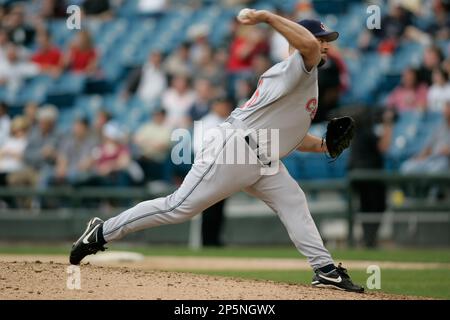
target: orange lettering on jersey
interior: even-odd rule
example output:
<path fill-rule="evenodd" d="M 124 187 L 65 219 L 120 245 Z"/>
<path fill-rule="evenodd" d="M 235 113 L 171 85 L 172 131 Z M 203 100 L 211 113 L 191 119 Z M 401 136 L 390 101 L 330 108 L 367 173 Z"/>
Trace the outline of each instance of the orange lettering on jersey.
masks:
<path fill-rule="evenodd" d="M 250 99 L 246 102 L 242 108 L 243 109 L 247 108 L 251 106 L 255 103 L 259 96 L 260 92 L 260 87 L 263 82 L 263 79 L 261 78 L 258 83 L 257 89 L 256 90 Z"/>
<path fill-rule="evenodd" d="M 311 120 L 312 118 L 313 120 L 315 116 L 317 111 L 317 99 L 315 98 L 311 98 L 307 103 L 305 108 L 308 113 L 310 113 Z"/>

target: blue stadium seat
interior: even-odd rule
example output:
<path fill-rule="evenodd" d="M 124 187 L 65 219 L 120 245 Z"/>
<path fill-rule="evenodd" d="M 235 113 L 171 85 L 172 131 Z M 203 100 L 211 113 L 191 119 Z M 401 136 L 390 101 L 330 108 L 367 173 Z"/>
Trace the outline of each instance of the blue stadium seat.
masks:
<path fill-rule="evenodd" d="M 301 176 L 302 179 L 329 179 L 330 177 L 329 166 L 327 157 L 323 154 L 303 153 Z"/>
<path fill-rule="evenodd" d="M 387 167 L 394 170 L 399 168 L 402 162 L 421 151 L 425 146 L 439 122 L 442 121 L 442 115 L 438 113 L 424 113 L 413 111 L 401 113 L 397 122 L 394 127 L 394 129 L 391 146 L 386 156 Z"/>
<path fill-rule="evenodd" d="M 78 94 L 82 93 L 86 79 L 86 77 L 82 74 L 78 74 L 70 72 L 65 73 L 59 78 L 51 81 L 49 85 L 49 94 Z"/>
<path fill-rule="evenodd" d="M 296 151 L 282 159 L 282 161 L 286 167 L 291 176 L 296 180 L 300 180 L 301 174 L 302 165 L 301 162 L 301 156 L 300 152 Z"/>

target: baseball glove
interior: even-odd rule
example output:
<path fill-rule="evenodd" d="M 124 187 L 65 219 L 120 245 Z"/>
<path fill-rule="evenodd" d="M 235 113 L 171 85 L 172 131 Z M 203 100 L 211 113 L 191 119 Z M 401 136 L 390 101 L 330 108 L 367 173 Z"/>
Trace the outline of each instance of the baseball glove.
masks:
<path fill-rule="evenodd" d="M 345 149 L 349 147 L 351 141 L 354 135 L 355 128 L 355 124 L 354 119 L 348 116 L 343 117 L 335 118 L 328 123 L 326 132 L 325 141 L 328 151 L 331 158 L 336 159 Z"/>

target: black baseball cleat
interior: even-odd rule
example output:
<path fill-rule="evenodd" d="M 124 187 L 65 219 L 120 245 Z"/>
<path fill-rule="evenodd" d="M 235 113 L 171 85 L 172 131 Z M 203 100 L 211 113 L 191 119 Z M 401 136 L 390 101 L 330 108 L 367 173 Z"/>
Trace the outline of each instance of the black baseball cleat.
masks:
<path fill-rule="evenodd" d="M 91 254 L 95 254 L 99 251 L 106 251 L 104 245 L 106 242 L 103 237 L 103 221 L 99 218 L 95 217 L 88 222 L 87 227 L 85 231 L 82 235 L 73 245 L 70 254 L 70 263 L 74 265 L 78 265 L 84 257 Z"/>
<path fill-rule="evenodd" d="M 322 272 L 318 269 L 315 270 L 315 274 L 312 281 L 312 285 L 316 287 L 325 288 L 332 288 L 340 290 L 352 292 L 363 293 L 364 289 L 363 287 L 353 283 L 345 268 L 342 267 L 340 262 L 339 265 L 333 270 L 327 273 Z"/>

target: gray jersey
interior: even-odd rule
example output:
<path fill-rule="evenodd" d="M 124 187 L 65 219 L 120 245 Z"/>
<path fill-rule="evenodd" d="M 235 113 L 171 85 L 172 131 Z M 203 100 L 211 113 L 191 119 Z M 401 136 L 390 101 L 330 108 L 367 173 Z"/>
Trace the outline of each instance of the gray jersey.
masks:
<path fill-rule="evenodd" d="M 257 89 L 250 100 L 243 106 L 237 108 L 232 112 L 231 116 L 244 122 L 247 127 L 254 130 L 267 129 L 279 129 L 279 158 L 284 157 L 296 148 L 306 136 L 317 109 L 318 94 L 317 73 L 316 66 L 308 72 L 305 67 L 303 59 L 300 52 L 296 51 L 289 58 L 275 65 L 264 73 L 259 80 Z M 258 144 L 262 150 L 270 150 L 268 144 L 274 142 L 270 140 L 270 135 L 258 136 Z"/>

